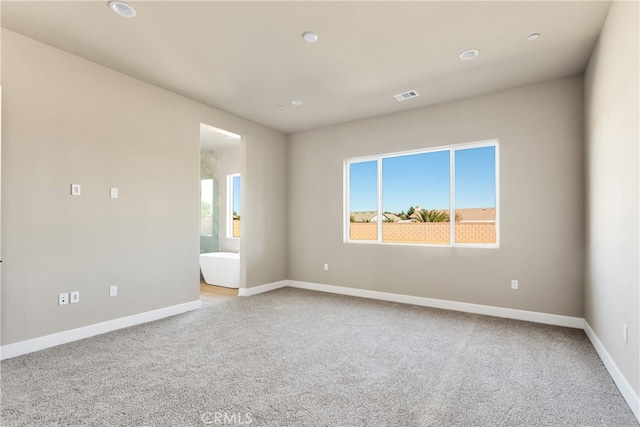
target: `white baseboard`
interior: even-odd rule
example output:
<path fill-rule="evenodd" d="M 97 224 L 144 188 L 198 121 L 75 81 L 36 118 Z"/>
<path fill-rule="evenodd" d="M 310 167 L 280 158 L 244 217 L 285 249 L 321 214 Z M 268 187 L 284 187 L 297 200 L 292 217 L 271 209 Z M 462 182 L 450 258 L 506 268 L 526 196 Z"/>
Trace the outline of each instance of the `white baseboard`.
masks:
<path fill-rule="evenodd" d="M 288 286 L 288 280 L 281 280 L 283 281 L 274 282 L 266 284 L 248 288 L 239 288 L 239 296 L 250 296 L 266 292 Z"/>
<path fill-rule="evenodd" d="M 288 286 L 298 288 L 325 292 L 374 299 L 409 304 L 449 310 L 507 318 L 560 326 L 582 329 L 584 324 L 584 319 L 575 317 L 536 312 L 468 303 L 437 299 L 375 291 L 321 284 L 289 280 Z"/>
<path fill-rule="evenodd" d="M 139 324 L 145 323 L 171 316 L 194 310 L 201 307 L 201 300 L 195 300 L 190 302 L 167 307 L 120 318 L 90 325 L 49 335 L 6 345 L 0 347 L 0 360 L 8 359 L 63 344 Z"/>
<path fill-rule="evenodd" d="M 587 336 L 591 342 L 616 385 L 638 421 L 640 422 L 640 398 L 635 392 L 627 380 L 617 366 L 613 359 L 608 352 L 586 320 L 584 321 L 584 329 Z"/>

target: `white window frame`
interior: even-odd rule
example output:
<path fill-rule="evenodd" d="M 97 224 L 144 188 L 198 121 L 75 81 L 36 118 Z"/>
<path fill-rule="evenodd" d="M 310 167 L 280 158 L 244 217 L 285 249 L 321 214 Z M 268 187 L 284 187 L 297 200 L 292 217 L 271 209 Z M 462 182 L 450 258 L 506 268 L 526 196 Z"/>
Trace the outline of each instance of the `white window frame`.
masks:
<path fill-rule="evenodd" d="M 227 175 L 227 180 L 226 203 L 227 207 L 226 234 L 228 239 L 238 239 L 241 237 L 235 237 L 233 234 L 233 211 L 234 213 L 233 207 L 234 203 L 233 196 L 234 194 L 233 181 L 235 177 L 242 177 L 239 173 Z"/>
<path fill-rule="evenodd" d="M 445 247 L 482 248 L 494 249 L 500 247 L 500 174 L 499 139 L 488 140 L 434 147 L 421 149 L 352 158 L 344 160 L 343 181 L 343 239 L 344 243 L 414 246 Z M 455 151 L 485 147 L 495 147 L 495 180 L 496 202 L 496 218 L 495 222 L 496 232 L 496 242 L 492 244 L 482 243 L 455 243 L 455 220 L 450 221 L 450 244 L 414 243 L 388 242 L 382 242 L 382 228 L 383 221 L 377 221 L 377 240 L 350 240 L 350 166 L 355 163 L 377 161 L 377 218 L 383 218 L 382 203 L 382 172 L 382 159 L 387 158 L 435 152 L 449 151 L 450 169 L 450 194 L 449 217 L 455 218 Z"/>

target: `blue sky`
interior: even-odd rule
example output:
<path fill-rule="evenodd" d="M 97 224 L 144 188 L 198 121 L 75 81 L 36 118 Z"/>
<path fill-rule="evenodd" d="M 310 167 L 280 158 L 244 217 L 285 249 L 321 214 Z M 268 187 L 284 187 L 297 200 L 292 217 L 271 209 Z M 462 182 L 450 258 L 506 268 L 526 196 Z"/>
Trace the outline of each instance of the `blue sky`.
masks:
<path fill-rule="evenodd" d="M 449 209 L 449 162 L 450 151 L 446 151 L 432 152 L 386 158 L 382 158 L 383 178 L 383 211 L 398 213 L 416 205 L 428 209 Z M 495 147 L 481 147 L 454 151 L 456 168 L 456 208 L 495 207 Z M 350 199 L 351 212 L 377 210 L 377 165 L 375 161 L 350 164 Z"/>
<path fill-rule="evenodd" d="M 236 214 L 241 215 L 241 176 L 233 176 L 233 210 Z"/>

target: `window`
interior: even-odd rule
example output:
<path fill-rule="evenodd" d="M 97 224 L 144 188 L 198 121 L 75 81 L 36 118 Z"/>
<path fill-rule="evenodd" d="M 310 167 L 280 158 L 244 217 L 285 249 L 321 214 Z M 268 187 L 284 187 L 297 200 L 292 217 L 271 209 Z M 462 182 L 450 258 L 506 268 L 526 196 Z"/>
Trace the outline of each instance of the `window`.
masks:
<path fill-rule="evenodd" d="M 214 190 L 213 179 L 201 179 L 201 211 L 200 234 L 203 236 L 213 236 L 213 216 L 214 194 Z"/>
<path fill-rule="evenodd" d="M 241 210 L 241 179 L 240 174 L 234 174 L 230 175 L 227 175 L 227 238 L 240 238 Z"/>
<path fill-rule="evenodd" d="M 345 241 L 354 242 L 458 246 L 498 247 L 498 141 L 483 142 L 352 159 L 345 161 L 345 184 L 346 198 Z"/>

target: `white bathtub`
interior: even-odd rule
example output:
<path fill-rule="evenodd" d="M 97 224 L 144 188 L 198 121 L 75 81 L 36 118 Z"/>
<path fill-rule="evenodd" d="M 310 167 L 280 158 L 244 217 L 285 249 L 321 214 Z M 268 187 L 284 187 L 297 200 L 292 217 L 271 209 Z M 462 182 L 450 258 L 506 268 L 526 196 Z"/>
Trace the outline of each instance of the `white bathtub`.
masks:
<path fill-rule="evenodd" d="M 221 286 L 231 288 L 239 288 L 239 278 L 240 262 L 239 253 L 227 252 L 217 252 L 213 253 L 206 253 L 200 254 L 200 268 L 206 284 Z"/>

